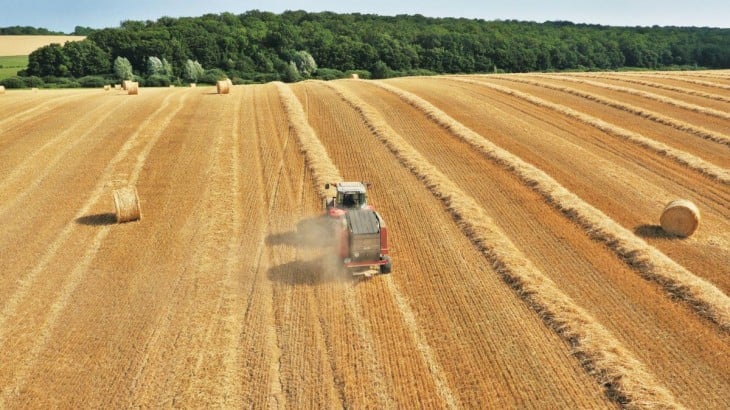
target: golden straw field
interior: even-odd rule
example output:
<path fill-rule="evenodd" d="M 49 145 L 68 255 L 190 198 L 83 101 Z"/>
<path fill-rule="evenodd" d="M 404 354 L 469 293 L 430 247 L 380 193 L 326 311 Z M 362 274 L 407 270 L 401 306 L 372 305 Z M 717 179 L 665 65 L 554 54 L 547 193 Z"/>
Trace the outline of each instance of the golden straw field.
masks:
<path fill-rule="evenodd" d="M 122 90 L 8 90 L 0 96 L 0 357 L 0 408 L 98 407 L 449 408 L 728 408 L 730 397 L 730 70 L 691 72 L 529 74 L 416 77 L 373 81 L 356 79 L 230 86 L 228 94 L 218 94 L 216 87 L 139 88 L 137 96 Z M 324 264 L 326 249 L 316 240 L 302 239 L 301 227 L 321 215 L 325 182 L 370 181 L 369 199 L 388 222 L 393 273 L 358 279 Z M 658 224 L 666 204 L 684 198 L 698 207 L 699 227 L 685 239 L 666 234 Z M 118 225 L 113 192 L 135 186 L 142 219 Z"/>
<path fill-rule="evenodd" d="M 85 36 L 53 35 L 0 35 L 0 56 L 25 56 L 39 48 L 54 43 L 63 45 L 67 42 L 72 41 L 80 41 L 85 39 Z"/>

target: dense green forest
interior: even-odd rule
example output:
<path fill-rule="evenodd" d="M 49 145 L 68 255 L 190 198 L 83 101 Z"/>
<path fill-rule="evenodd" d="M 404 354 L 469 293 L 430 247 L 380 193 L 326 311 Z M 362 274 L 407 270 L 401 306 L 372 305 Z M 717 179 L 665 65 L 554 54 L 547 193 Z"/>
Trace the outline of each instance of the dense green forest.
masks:
<path fill-rule="evenodd" d="M 274 80 L 295 81 L 304 78 L 337 78 L 356 71 L 361 77 L 380 78 L 402 75 L 441 73 L 514 72 L 575 70 L 594 70 L 688 68 L 730 68 L 730 29 L 685 27 L 617 27 L 556 22 L 491 21 L 450 18 L 429 18 L 419 15 L 382 16 L 362 14 L 310 13 L 302 11 L 289 11 L 279 14 L 254 10 L 238 15 L 227 13 L 185 18 L 162 17 L 156 21 L 123 21 L 118 28 L 90 30 L 86 41 L 42 48 L 31 53 L 25 76 L 68 78 L 103 76 L 120 78 L 133 76 L 154 85 L 186 81 L 210 82 L 226 76 L 237 82 L 258 82 Z"/>
<path fill-rule="evenodd" d="M 44 28 L 37 28 L 29 26 L 13 26 L 9 27 L 0 27 L 0 35 L 66 35 L 65 33 L 59 32 L 50 31 Z"/>

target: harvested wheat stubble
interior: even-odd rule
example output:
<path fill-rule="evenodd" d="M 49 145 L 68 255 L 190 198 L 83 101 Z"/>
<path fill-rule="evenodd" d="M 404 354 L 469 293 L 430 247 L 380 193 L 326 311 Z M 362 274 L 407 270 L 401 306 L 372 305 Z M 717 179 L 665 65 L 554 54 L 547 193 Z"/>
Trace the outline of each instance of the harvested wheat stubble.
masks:
<path fill-rule="evenodd" d="M 306 115 L 301 108 L 297 106 L 297 99 L 292 90 L 283 83 L 277 81 L 276 85 L 280 95 L 284 108 L 290 119 L 290 123 L 294 125 L 294 129 L 299 137 L 299 146 L 301 151 L 305 156 L 309 167 L 313 172 L 313 176 L 316 182 L 316 188 L 318 193 L 321 198 L 325 198 L 329 196 L 329 192 L 324 188 L 325 184 L 334 181 L 340 181 L 343 179 L 339 171 L 332 163 L 327 152 L 318 139 L 315 132 L 309 124 Z"/>
<path fill-rule="evenodd" d="M 539 169 L 497 146 L 449 116 L 428 102 L 417 96 L 382 82 L 371 83 L 385 89 L 399 96 L 455 135 L 479 150 L 492 160 L 503 165 L 531 187 L 571 220 L 577 223 L 593 238 L 605 243 L 623 259 L 633 266 L 638 267 L 638 271 L 644 278 L 659 283 L 669 293 L 680 300 L 686 301 L 698 314 L 716 324 L 724 331 L 730 331 L 730 298 L 715 286 L 694 274 L 614 221 L 598 209 L 587 203 Z M 508 94 L 511 90 L 498 86 L 494 86 L 498 90 L 505 89 Z M 484 83 L 464 80 L 464 82 L 478 84 Z"/>
<path fill-rule="evenodd" d="M 681 131 L 685 131 L 711 141 L 726 145 L 730 145 L 730 137 L 724 134 L 705 129 L 701 127 L 684 122 L 675 119 L 653 111 L 594 94 L 569 87 L 560 86 L 533 79 L 526 77 L 512 75 L 510 76 L 494 76 L 505 81 L 510 81 L 533 85 L 545 88 L 559 91 L 578 96 L 582 98 L 635 114 L 648 119 L 671 127 Z M 570 81 L 618 91 L 618 87 L 605 86 L 600 83 L 581 80 L 564 76 L 530 75 L 532 78 Z M 700 112 L 697 108 L 696 112 Z"/>
<path fill-rule="evenodd" d="M 647 81 L 640 78 L 633 78 L 626 76 L 622 76 L 614 74 L 607 74 L 605 75 L 581 75 L 581 77 L 585 77 L 599 79 L 608 79 L 647 86 L 649 87 L 673 91 L 677 92 L 706 98 L 719 101 L 730 102 L 730 96 L 723 95 L 704 92 L 696 89 L 674 86 L 659 82 Z"/>
<path fill-rule="evenodd" d="M 681 164 L 725 185 L 730 185 L 730 170 L 717 166 L 687 152 L 675 149 L 665 144 L 586 114 L 558 104 L 510 88 L 487 82 L 455 77 L 439 77 L 447 80 L 483 86 L 526 101 L 538 106 L 544 107 L 575 119 L 583 123 L 657 153 Z"/>
<path fill-rule="evenodd" d="M 685 237 L 692 235 L 699 225 L 700 219 L 700 214 L 699 210 L 695 204 L 688 200 L 682 199 L 677 199 L 668 203 L 662 213 L 660 219 L 660 224 L 663 230 L 670 234 Z"/>
<path fill-rule="evenodd" d="M 229 94 L 230 90 L 230 85 L 229 80 L 219 80 L 216 85 L 217 87 L 217 93 L 220 94 Z"/>
<path fill-rule="evenodd" d="M 113 192 L 114 203 L 116 212 L 116 218 L 118 223 L 128 222 L 141 219 L 141 212 L 138 194 L 136 188 L 132 186 L 122 188 L 118 189 Z"/>
<path fill-rule="evenodd" d="M 131 82 L 128 86 L 127 92 L 128 90 L 128 95 L 137 95 L 138 93 L 139 87 L 139 83 L 137 82 Z"/>
<path fill-rule="evenodd" d="M 385 122 L 372 107 L 342 86 L 327 83 L 342 99 L 358 112 L 376 137 L 396 156 L 401 163 L 423 182 L 431 193 L 442 201 L 466 235 L 487 258 L 502 277 L 520 296 L 537 313 L 562 337 L 570 343 L 575 354 L 604 387 L 611 398 L 627 407 L 641 408 L 653 403 L 657 406 L 667 408 L 680 407 L 670 392 L 657 382 L 654 375 L 602 325 L 568 296 L 548 277 L 530 262 L 471 196 L 467 195 L 445 175 L 427 161 L 424 157 Z M 384 88 L 391 87 L 380 83 L 375 84 Z"/>

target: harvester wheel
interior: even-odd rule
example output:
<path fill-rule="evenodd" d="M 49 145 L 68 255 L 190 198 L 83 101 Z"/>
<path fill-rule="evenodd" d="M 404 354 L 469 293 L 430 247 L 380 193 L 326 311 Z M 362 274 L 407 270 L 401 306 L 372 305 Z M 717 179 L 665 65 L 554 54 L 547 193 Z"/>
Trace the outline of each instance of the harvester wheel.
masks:
<path fill-rule="evenodd" d="M 380 268 L 381 274 L 387 274 L 391 273 L 392 265 L 391 259 L 390 256 L 386 255 L 382 259 L 386 261 L 386 263 L 380 266 Z"/>

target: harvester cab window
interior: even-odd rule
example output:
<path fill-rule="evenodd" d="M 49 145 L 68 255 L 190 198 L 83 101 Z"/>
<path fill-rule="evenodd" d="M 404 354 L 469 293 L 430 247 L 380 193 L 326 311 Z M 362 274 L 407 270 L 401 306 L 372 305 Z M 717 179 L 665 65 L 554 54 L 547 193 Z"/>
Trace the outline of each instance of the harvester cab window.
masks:
<path fill-rule="evenodd" d="M 348 207 L 355 207 L 357 204 L 357 194 L 349 193 L 345 194 L 344 195 L 343 206 Z"/>

